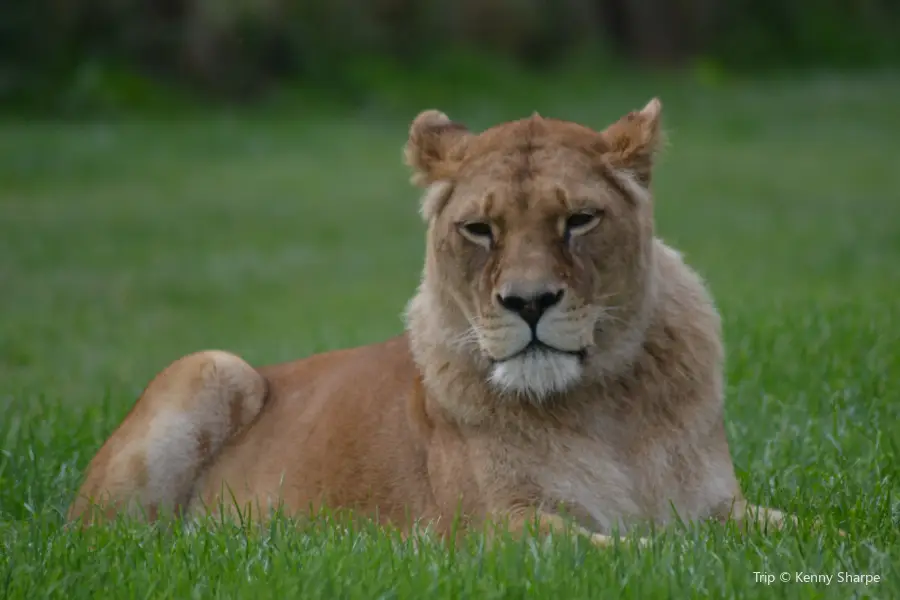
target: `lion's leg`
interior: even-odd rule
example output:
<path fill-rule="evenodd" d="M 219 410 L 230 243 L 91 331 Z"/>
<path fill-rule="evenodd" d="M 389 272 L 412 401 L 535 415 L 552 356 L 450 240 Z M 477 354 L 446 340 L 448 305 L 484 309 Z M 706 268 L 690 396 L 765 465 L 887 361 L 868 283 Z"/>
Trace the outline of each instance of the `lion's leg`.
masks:
<path fill-rule="evenodd" d="M 757 524 L 765 531 L 769 529 L 782 530 L 789 521 L 796 525 L 798 521 L 796 516 L 788 514 L 780 510 L 752 504 L 739 497 L 717 514 L 720 521 L 724 522 L 731 519 L 740 524 Z"/>
<path fill-rule="evenodd" d="M 562 533 L 569 531 L 588 538 L 594 546 L 607 547 L 612 546 L 617 538 L 599 533 L 595 533 L 576 525 L 571 524 L 558 515 L 541 511 L 537 509 L 522 509 L 510 511 L 495 512 L 491 519 L 492 523 L 503 523 L 510 533 L 517 536 L 523 535 L 530 527 L 534 527 L 534 532 L 542 536 Z M 646 538 L 640 538 L 637 543 L 644 546 L 647 542 Z M 619 537 L 620 543 L 628 543 L 628 539 Z"/>
<path fill-rule="evenodd" d="M 777 509 L 748 503 L 744 501 L 743 514 L 746 522 L 757 522 L 764 530 L 767 526 L 777 530 L 782 530 L 789 521 L 793 524 L 798 524 L 797 517 Z"/>
<path fill-rule="evenodd" d="M 744 522 L 755 522 L 759 524 L 762 529 L 769 527 L 775 530 L 782 530 L 787 523 L 791 523 L 795 525 L 800 524 L 798 519 L 795 515 L 771 508 L 752 504 L 742 501 L 741 514 Z M 813 522 L 815 527 L 821 527 L 823 523 L 822 518 L 815 518 Z M 846 532 L 841 529 L 837 529 L 838 536 L 846 536 Z"/>
<path fill-rule="evenodd" d="M 88 466 L 86 477 L 67 515 L 70 520 L 81 518 L 86 523 L 122 512 L 155 520 L 160 511 L 180 511 L 190 499 L 197 478 L 216 456 L 225 442 L 255 418 L 261 410 L 267 394 L 266 380 L 246 362 L 232 354 L 219 351 L 205 351 L 186 356 L 171 364 L 154 378 L 121 424 L 106 441 Z"/>

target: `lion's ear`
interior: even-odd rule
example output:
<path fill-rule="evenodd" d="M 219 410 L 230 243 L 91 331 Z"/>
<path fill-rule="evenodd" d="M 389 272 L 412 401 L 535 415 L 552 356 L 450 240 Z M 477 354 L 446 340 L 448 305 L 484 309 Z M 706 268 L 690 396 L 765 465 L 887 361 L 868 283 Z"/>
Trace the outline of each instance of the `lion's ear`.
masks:
<path fill-rule="evenodd" d="M 664 136 L 661 126 L 661 118 L 662 104 L 658 98 L 653 98 L 642 110 L 630 112 L 601 132 L 603 157 L 614 167 L 626 170 L 632 173 L 640 184 L 645 186 L 649 185 L 656 154 L 664 144 Z"/>
<path fill-rule="evenodd" d="M 424 187 L 438 181 L 452 178 L 465 155 L 466 142 L 471 134 L 464 125 L 453 122 L 442 112 L 435 110 L 427 110 L 420 113 L 413 121 L 410 127 L 408 140 L 404 149 L 405 162 L 415 171 L 412 178 L 413 184 Z"/>

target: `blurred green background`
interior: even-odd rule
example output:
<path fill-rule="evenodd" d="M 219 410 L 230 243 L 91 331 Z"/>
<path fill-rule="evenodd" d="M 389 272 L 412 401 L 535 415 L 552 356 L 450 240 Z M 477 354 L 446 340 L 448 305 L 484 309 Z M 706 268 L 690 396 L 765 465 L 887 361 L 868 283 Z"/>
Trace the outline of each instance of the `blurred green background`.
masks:
<path fill-rule="evenodd" d="M 631 66 L 692 69 L 713 77 L 726 73 L 815 66 L 847 68 L 896 65 L 900 59 L 900 3 L 891 0 L 157 0 L 23 0 L 4 3 L 0 20 L 0 104 L 21 109 L 79 110 L 165 103 L 180 95 L 201 100 L 253 101 L 287 88 L 360 102 L 388 79 L 429 75 L 478 84 L 474 71 L 483 75 L 488 63 L 545 72 L 578 63 L 590 69 L 626 69 Z"/>

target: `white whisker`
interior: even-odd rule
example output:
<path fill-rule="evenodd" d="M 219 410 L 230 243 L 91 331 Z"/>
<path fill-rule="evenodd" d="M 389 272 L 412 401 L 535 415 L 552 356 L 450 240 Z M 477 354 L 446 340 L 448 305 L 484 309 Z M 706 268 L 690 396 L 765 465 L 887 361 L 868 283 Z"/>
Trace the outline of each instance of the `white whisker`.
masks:
<path fill-rule="evenodd" d="M 451 337 L 446 341 L 450 347 L 456 350 L 466 350 L 472 347 L 477 347 L 479 338 L 478 333 L 474 326 L 471 326 L 459 334 Z"/>

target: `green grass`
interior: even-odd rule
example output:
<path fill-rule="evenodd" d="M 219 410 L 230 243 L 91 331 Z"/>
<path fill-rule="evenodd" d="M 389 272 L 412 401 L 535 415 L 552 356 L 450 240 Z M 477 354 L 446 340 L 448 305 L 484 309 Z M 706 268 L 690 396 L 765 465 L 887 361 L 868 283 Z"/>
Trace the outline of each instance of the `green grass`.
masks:
<path fill-rule="evenodd" d="M 333 111 L 70 123 L 4 121 L 0 132 L 0 598 L 162 597 L 332 598 L 666 597 L 900 598 L 900 427 L 900 79 L 889 77 L 823 77 L 703 87 L 687 80 L 603 81 L 516 89 L 484 99 L 415 97 L 416 107 L 387 97 L 382 108 L 346 114 Z M 423 241 L 416 200 L 399 157 L 408 122 L 419 108 L 436 105 L 477 127 L 539 111 L 600 126 L 660 93 L 672 142 L 660 165 L 656 192 L 658 230 L 707 278 L 723 314 L 728 353 L 727 428 L 739 478 L 750 499 L 796 512 L 805 523 L 824 515 L 826 528 L 743 534 L 713 526 L 663 532 L 648 549 L 622 548 L 600 551 L 560 539 L 545 547 L 530 541 L 485 549 L 476 535 L 459 551 L 424 542 L 417 550 L 371 528 L 349 533 L 334 525 L 297 529 L 282 521 L 254 535 L 228 525 L 168 535 L 133 522 L 82 534 L 61 529 L 62 516 L 87 462 L 156 371 L 177 356 L 207 347 L 228 348 L 261 365 L 328 349 L 373 342 L 402 331 L 401 311 L 418 280 Z M 756 583 L 753 572 L 879 575 L 877 585 Z"/>

